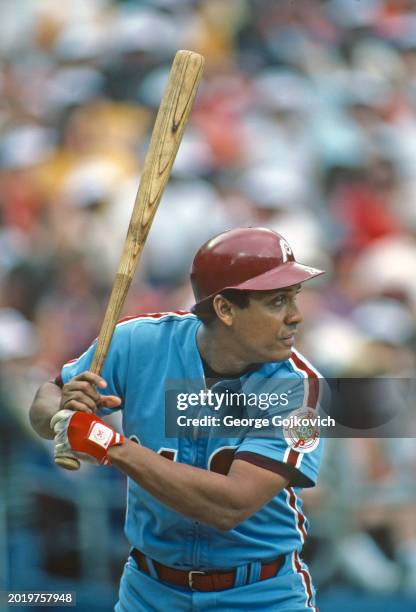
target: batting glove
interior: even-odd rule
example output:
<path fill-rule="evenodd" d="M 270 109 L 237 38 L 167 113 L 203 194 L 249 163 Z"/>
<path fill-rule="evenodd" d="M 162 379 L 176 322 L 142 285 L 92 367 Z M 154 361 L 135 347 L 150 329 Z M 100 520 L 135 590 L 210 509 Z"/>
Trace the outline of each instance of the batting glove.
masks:
<path fill-rule="evenodd" d="M 63 409 L 56 413 L 51 420 L 50 426 L 55 432 L 55 456 L 62 456 L 75 451 L 78 458 L 102 465 L 112 465 L 107 453 L 109 448 L 115 445 L 119 445 L 124 443 L 125 437 L 121 434 L 117 432 L 104 421 L 93 414 L 88 414 L 84 412 L 75 411 Z"/>

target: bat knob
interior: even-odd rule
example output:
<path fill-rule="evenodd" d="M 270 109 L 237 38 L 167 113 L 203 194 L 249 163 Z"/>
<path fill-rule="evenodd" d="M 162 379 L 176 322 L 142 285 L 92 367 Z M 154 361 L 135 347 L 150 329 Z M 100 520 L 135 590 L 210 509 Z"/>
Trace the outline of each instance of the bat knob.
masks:
<path fill-rule="evenodd" d="M 81 462 L 76 458 L 75 457 L 63 456 L 59 456 L 55 457 L 55 464 L 65 469 L 73 471 L 80 469 Z"/>

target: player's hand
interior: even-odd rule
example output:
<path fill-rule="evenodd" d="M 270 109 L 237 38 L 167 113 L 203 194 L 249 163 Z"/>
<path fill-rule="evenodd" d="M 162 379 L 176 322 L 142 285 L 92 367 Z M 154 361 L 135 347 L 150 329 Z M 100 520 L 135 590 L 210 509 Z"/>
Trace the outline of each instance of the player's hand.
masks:
<path fill-rule="evenodd" d="M 55 456 L 64 456 L 75 452 L 77 457 L 95 463 L 106 465 L 111 464 L 110 460 L 107 454 L 108 449 L 113 446 L 124 443 L 125 437 L 117 432 L 104 421 L 98 417 L 81 411 L 61 410 L 52 417 L 50 426 L 55 432 Z"/>
<path fill-rule="evenodd" d="M 68 410 L 84 412 L 90 414 L 95 413 L 99 407 L 118 408 L 121 404 L 121 399 L 113 395 L 101 395 L 98 390 L 106 387 L 107 383 L 102 377 L 91 372 L 85 371 L 75 377 L 67 383 L 63 385 L 60 406 L 60 410 Z"/>

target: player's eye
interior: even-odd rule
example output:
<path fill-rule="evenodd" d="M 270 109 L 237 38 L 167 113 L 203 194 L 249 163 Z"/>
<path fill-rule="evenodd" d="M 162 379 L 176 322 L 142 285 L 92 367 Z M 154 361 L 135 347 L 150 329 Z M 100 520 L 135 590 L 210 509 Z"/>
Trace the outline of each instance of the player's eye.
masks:
<path fill-rule="evenodd" d="M 272 300 L 270 304 L 273 307 L 278 307 L 282 306 L 285 302 L 287 298 L 287 296 L 285 295 L 279 295 Z"/>

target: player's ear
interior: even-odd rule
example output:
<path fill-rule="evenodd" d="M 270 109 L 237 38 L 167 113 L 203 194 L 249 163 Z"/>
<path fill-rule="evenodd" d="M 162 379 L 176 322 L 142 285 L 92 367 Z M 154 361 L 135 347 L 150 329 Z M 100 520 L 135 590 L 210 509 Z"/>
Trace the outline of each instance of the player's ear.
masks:
<path fill-rule="evenodd" d="M 235 306 L 221 294 L 217 294 L 213 299 L 212 306 L 219 320 L 223 323 L 228 327 L 232 325 L 234 317 L 234 312 Z"/>

